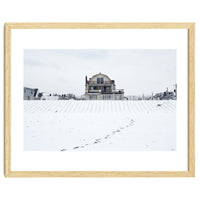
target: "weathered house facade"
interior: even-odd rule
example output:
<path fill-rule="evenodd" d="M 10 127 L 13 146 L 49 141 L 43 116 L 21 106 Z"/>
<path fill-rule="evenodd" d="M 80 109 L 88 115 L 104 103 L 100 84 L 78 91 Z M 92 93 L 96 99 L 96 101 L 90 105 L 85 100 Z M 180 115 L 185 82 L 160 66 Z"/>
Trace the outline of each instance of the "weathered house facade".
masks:
<path fill-rule="evenodd" d="M 100 73 L 97 74 L 88 79 L 87 80 L 87 75 L 85 78 L 85 99 L 88 100 L 124 100 L 124 90 L 122 89 L 116 89 L 115 81 L 110 79 L 107 75 Z"/>
<path fill-rule="evenodd" d="M 38 98 L 38 89 L 37 88 L 35 89 L 24 87 L 24 100 L 34 100 Z"/>
<path fill-rule="evenodd" d="M 153 99 L 156 100 L 176 100 L 176 92 L 174 91 L 168 91 L 168 88 L 166 91 L 162 93 L 158 93 L 153 96 Z"/>

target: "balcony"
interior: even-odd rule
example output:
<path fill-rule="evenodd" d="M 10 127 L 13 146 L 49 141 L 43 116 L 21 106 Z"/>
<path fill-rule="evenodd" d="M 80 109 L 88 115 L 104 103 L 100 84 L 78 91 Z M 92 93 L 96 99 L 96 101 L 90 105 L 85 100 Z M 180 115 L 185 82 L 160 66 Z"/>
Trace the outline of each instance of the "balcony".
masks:
<path fill-rule="evenodd" d="M 113 84 L 113 82 L 111 81 L 98 82 L 96 81 L 89 81 L 89 83 L 88 81 L 89 85 L 107 85 L 105 84 L 109 85 L 107 84 Z"/>
<path fill-rule="evenodd" d="M 94 93 L 105 94 L 109 94 L 110 93 L 111 95 L 112 91 L 110 90 L 101 90 L 103 91 L 99 90 L 91 90 L 87 91 L 90 93 Z"/>
<path fill-rule="evenodd" d="M 109 91 L 101 91 L 101 94 L 111 94 L 113 92 Z"/>

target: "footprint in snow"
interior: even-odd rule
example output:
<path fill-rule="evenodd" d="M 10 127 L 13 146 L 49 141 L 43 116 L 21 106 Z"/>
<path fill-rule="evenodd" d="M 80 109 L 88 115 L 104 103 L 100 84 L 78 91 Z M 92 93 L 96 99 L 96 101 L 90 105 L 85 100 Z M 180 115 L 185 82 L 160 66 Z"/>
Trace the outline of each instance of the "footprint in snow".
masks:
<path fill-rule="evenodd" d="M 112 131 L 112 135 L 115 135 L 116 133 L 116 131 Z"/>
<path fill-rule="evenodd" d="M 67 149 L 61 149 L 61 151 L 67 151 Z"/>
<path fill-rule="evenodd" d="M 107 139 L 111 136 L 109 135 L 108 135 L 104 138 Z"/>

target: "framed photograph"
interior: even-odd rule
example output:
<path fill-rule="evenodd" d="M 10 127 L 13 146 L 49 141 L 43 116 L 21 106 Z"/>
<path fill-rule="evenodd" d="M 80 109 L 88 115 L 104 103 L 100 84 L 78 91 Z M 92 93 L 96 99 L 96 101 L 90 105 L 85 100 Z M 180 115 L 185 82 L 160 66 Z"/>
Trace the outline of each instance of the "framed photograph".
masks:
<path fill-rule="evenodd" d="M 195 76 L 195 23 L 189 23 L 5 23 L 5 177 L 12 177 L 195 177 L 195 144 L 194 140 L 195 102 L 194 94 Z"/>

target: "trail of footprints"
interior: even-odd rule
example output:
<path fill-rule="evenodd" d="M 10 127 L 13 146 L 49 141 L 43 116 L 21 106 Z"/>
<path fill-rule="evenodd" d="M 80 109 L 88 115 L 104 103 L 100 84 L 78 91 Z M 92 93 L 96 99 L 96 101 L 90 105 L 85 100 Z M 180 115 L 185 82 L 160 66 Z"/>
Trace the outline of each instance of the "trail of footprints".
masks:
<path fill-rule="evenodd" d="M 134 121 L 132 118 L 128 124 L 113 131 L 111 131 L 113 132 L 109 134 L 102 138 L 95 139 L 95 141 L 91 143 L 87 143 L 84 145 L 80 146 L 76 146 L 72 148 L 74 150 L 82 148 L 84 148 L 89 145 L 94 145 L 99 143 L 103 140 L 107 140 L 107 139 L 111 138 L 112 135 L 119 134 L 123 129 L 133 126 L 133 125 L 135 121 Z M 68 149 L 61 149 L 61 151 L 66 151 L 70 149 Z"/>

